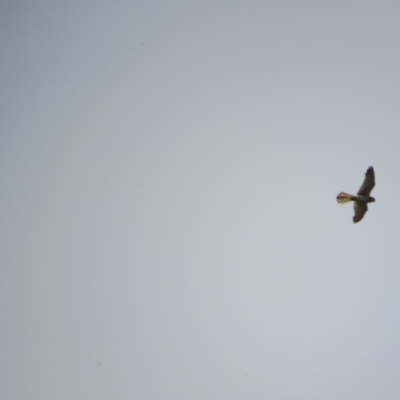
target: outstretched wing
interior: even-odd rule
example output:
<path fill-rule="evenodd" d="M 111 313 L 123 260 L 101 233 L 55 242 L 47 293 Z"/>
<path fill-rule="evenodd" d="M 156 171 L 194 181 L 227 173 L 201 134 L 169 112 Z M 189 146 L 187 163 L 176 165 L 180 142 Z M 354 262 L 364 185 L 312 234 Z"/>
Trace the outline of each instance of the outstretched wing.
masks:
<path fill-rule="evenodd" d="M 363 202 L 356 202 L 358 201 L 354 202 L 354 211 L 353 222 L 356 223 L 360 221 L 361 221 L 365 214 L 368 210 L 367 203 Z"/>
<path fill-rule="evenodd" d="M 373 167 L 371 165 L 366 172 L 364 181 L 362 185 L 357 193 L 359 195 L 366 195 L 368 196 L 371 192 L 375 185 L 375 175 Z"/>

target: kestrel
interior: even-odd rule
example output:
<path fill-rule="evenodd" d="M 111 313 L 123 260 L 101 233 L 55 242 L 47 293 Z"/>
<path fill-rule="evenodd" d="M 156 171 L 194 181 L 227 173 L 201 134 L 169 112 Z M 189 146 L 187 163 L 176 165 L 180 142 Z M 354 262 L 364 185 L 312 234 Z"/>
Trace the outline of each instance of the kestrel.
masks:
<path fill-rule="evenodd" d="M 368 210 L 367 203 L 375 202 L 374 198 L 370 196 L 370 194 L 375 185 L 375 175 L 374 170 L 371 165 L 366 172 L 364 181 L 357 193 L 357 196 L 342 192 L 337 196 L 338 203 L 346 203 L 354 200 L 354 211 L 353 222 L 356 223 L 362 220 L 365 214 Z"/>

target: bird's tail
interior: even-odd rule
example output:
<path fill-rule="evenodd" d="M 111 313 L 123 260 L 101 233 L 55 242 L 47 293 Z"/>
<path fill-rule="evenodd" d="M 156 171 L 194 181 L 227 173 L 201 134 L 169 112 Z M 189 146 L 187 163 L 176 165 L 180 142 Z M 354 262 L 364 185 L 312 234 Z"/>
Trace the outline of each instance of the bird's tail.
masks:
<path fill-rule="evenodd" d="M 347 203 L 353 200 L 356 200 L 356 196 L 354 196 L 350 194 L 343 192 L 342 192 L 338 194 L 337 199 L 338 203 Z"/>

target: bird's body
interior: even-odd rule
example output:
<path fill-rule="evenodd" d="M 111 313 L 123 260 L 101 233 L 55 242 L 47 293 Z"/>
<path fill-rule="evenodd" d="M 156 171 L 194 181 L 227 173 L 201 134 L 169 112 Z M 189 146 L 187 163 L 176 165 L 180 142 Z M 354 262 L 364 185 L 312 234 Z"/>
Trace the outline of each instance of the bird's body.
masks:
<path fill-rule="evenodd" d="M 352 195 L 344 192 L 339 193 L 337 197 L 338 203 L 346 203 L 352 201 L 354 202 L 354 210 L 355 214 L 353 218 L 353 222 L 356 223 L 360 221 L 368 210 L 367 203 L 375 202 L 374 198 L 370 196 L 370 194 L 375 185 L 375 175 L 373 167 L 369 167 L 365 175 L 365 178 L 363 183 L 356 195 Z"/>

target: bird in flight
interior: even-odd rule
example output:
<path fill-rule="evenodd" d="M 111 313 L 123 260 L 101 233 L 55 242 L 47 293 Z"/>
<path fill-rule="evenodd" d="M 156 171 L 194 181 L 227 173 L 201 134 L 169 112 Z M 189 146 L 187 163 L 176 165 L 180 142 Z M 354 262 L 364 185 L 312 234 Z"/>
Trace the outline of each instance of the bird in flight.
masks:
<path fill-rule="evenodd" d="M 370 194 L 375 185 L 375 175 L 374 170 L 371 165 L 366 171 L 365 178 L 363 183 L 358 191 L 356 196 L 343 192 L 338 194 L 337 198 L 338 203 L 347 203 L 353 200 L 354 204 L 354 211 L 353 222 L 356 223 L 362 220 L 365 214 L 368 210 L 367 203 L 375 202 L 374 198 L 370 196 Z"/>

